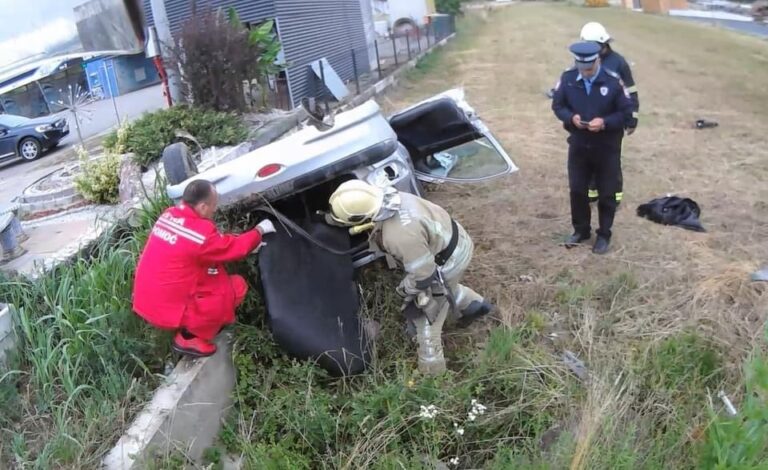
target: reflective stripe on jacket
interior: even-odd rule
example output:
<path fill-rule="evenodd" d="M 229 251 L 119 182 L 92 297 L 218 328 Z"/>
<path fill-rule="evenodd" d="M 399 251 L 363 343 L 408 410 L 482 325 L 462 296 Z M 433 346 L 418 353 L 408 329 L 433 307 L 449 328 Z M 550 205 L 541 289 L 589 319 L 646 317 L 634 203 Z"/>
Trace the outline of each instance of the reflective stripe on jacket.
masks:
<path fill-rule="evenodd" d="M 191 208 L 183 204 L 166 210 L 155 223 L 137 265 L 133 290 L 133 310 L 151 324 L 161 328 L 177 328 L 186 309 L 193 308 L 194 297 L 199 294 L 212 294 L 221 300 L 223 312 L 234 311 L 234 292 L 222 263 L 243 259 L 261 243 L 261 234 L 255 229 L 240 235 L 221 234 L 212 221 L 201 217 Z"/>

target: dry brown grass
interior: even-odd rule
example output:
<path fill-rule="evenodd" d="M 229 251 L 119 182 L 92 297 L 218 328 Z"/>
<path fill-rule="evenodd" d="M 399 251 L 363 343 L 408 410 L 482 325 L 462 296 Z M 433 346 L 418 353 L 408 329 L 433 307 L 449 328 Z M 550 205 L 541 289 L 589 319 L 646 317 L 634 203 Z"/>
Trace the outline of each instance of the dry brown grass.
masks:
<path fill-rule="evenodd" d="M 768 126 L 768 85 L 768 47 L 764 41 L 713 28 L 619 10 L 533 4 L 523 4 L 482 13 L 465 21 L 466 34 L 444 52 L 431 71 L 405 84 L 382 101 L 390 111 L 450 87 L 464 86 L 469 99 L 521 168 L 519 174 L 482 185 L 441 187 L 429 196 L 446 207 L 468 230 L 476 242 L 476 255 L 467 282 L 499 303 L 503 323 L 516 324 L 531 310 L 543 314 L 552 330 L 575 333 L 581 328 L 583 303 L 565 308 L 555 295 L 563 286 L 590 285 L 598 291 L 624 273 L 634 280 L 636 288 L 611 291 L 610 298 L 587 302 L 595 311 L 595 344 L 601 344 L 600 354 L 610 356 L 633 345 L 653 343 L 683 329 L 694 328 L 727 347 L 736 369 L 763 327 L 768 297 L 764 288 L 748 282 L 748 273 L 768 259 L 768 146 L 764 143 Z M 586 249 L 564 250 L 557 242 L 570 232 L 566 170 L 566 135 L 552 113 L 543 92 L 550 88 L 570 61 L 566 48 L 586 21 L 600 20 L 616 38 L 615 47 L 631 62 L 642 100 L 639 132 L 626 140 L 624 156 L 625 200 L 617 216 L 611 253 L 600 258 Z M 702 207 L 706 235 L 656 225 L 634 215 L 637 205 L 666 193 L 678 193 L 694 198 Z M 697 118 L 718 120 L 720 128 L 698 131 L 691 126 Z"/>

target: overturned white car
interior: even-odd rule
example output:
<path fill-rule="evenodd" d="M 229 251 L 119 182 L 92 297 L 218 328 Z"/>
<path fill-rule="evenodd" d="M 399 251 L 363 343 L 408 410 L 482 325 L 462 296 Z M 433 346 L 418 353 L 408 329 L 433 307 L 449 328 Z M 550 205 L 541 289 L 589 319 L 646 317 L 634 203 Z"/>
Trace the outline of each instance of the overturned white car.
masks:
<path fill-rule="evenodd" d="M 374 256 L 368 249 L 367 234 L 351 235 L 346 229 L 328 226 L 319 212 L 327 210 L 330 195 L 341 183 L 350 179 L 361 179 L 378 186 L 393 186 L 402 191 L 421 194 L 419 180 L 427 182 L 477 182 L 515 172 L 517 168 L 499 143 L 465 100 L 461 90 L 450 90 L 404 110 L 387 119 L 374 100 L 335 116 L 315 116 L 309 120 L 313 124 L 282 139 L 198 174 L 193 174 L 194 166 L 184 152 L 166 152 L 163 161 L 170 184 L 167 190 L 172 199 L 179 200 L 187 184 L 194 179 L 207 179 L 215 184 L 223 205 L 238 203 L 280 220 L 278 234 L 271 235 L 259 258 L 260 282 L 268 313 L 268 321 L 277 342 L 288 352 L 298 357 L 315 359 L 333 374 L 355 373 L 364 369 L 368 356 L 366 342 L 358 320 L 359 294 L 354 278 L 354 269 L 373 260 Z"/>

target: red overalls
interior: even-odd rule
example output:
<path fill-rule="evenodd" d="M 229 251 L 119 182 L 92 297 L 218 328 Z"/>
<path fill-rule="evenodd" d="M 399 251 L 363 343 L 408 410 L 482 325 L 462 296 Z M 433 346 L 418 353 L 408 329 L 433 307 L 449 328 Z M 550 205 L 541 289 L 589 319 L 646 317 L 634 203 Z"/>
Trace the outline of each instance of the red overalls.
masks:
<path fill-rule="evenodd" d="M 155 223 L 139 260 L 135 276 L 133 295 L 133 310 L 153 326 L 164 329 L 183 329 L 200 338 L 209 341 L 215 337 L 223 326 L 235 322 L 235 309 L 242 301 L 247 291 L 247 284 L 241 276 L 227 274 L 223 263 L 243 259 L 261 243 L 261 235 L 256 229 L 240 235 L 221 234 L 211 220 L 198 216 L 194 210 L 182 203 L 178 206 L 167 209 Z"/>

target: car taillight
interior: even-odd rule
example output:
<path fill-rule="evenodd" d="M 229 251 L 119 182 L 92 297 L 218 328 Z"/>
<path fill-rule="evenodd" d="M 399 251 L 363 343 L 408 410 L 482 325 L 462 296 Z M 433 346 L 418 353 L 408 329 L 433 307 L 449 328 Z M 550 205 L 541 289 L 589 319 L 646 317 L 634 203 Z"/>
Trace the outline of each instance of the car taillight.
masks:
<path fill-rule="evenodd" d="M 283 166 L 279 164 L 269 164 L 259 169 L 256 175 L 259 178 L 265 178 L 275 174 L 281 170 Z"/>

